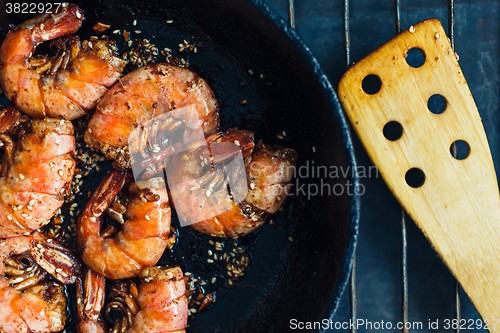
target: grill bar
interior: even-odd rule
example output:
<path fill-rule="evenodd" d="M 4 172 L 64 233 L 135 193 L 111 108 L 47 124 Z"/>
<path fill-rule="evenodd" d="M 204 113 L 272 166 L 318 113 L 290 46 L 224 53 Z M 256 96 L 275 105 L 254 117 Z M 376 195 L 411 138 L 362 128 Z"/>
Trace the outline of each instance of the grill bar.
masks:
<path fill-rule="evenodd" d="M 449 16 L 449 35 L 451 46 L 454 51 L 455 48 L 455 38 L 454 31 L 455 17 L 454 0 L 449 0 L 448 10 Z"/>
<path fill-rule="evenodd" d="M 401 229 L 401 276 L 402 284 L 401 288 L 402 296 L 401 304 L 402 308 L 401 313 L 401 319 L 403 324 L 402 331 L 404 333 L 408 333 L 407 323 L 408 321 L 408 284 L 407 261 L 407 243 L 406 220 L 405 210 L 401 207 L 401 217 L 400 221 Z M 396 0 L 396 32 L 398 35 L 401 31 L 401 0 Z"/>
<path fill-rule="evenodd" d="M 449 18 L 448 16 L 450 43 L 453 51 L 455 49 L 455 36 L 454 32 L 455 28 L 455 13 L 454 0 L 449 0 L 448 6 L 448 10 Z M 455 278 L 453 283 L 454 297 L 454 316 L 458 323 L 460 323 L 461 317 L 460 292 L 460 286 L 457 280 Z M 457 156 L 457 147 L 456 143 L 453 143 L 451 150 L 452 155 L 455 157 Z M 460 333 L 460 325 L 459 324 L 453 332 Z"/>
<path fill-rule="evenodd" d="M 351 63 L 351 47 L 350 36 L 349 15 L 350 17 L 349 10 L 349 0 L 344 0 L 344 38 L 345 44 L 346 64 L 346 68 L 350 68 L 349 67 Z"/>
<path fill-rule="evenodd" d="M 402 331 L 404 333 L 408 333 L 408 329 L 407 325 L 408 321 L 408 284 L 407 261 L 407 243 L 406 220 L 406 214 L 405 210 L 401 207 L 401 249 L 402 263 L 401 267 L 402 287 L 402 304 L 401 319 L 403 324 Z"/>
<path fill-rule="evenodd" d="M 357 322 L 357 299 L 356 276 L 356 255 L 354 255 L 352 268 L 350 278 L 349 284 L 350 288 L 350 316 L 353 322 Z M 344 39 L 345 45 L 346 65 L 346 69 L 350 68 L 351 60 L 351 45 L 350 41 L 349 10 L 349 0 L 344 0 Z M 353 325 L 350 330 L 351 333 L 357 333 L 357 326 Z"/>
<path fill-rule="evenodd" d="M 295 29 L 295 7 L 294 0 L 288 0 L 288 10 L 289 20 L 289 24 L 292 29 Z"/>
<path fill-rule="evenodd" d="M 356 322 L 358 318 L 357 317 L 357 301 L 356 280 L 356 257 L 354 257 L 353 260 L 353 264 L 350 279 L 350 302 L 351 304 L 350 315 L 353 322 Z M 351 327 L 351 333 L 357 333 L 357 328 L 355 325 Z"/>

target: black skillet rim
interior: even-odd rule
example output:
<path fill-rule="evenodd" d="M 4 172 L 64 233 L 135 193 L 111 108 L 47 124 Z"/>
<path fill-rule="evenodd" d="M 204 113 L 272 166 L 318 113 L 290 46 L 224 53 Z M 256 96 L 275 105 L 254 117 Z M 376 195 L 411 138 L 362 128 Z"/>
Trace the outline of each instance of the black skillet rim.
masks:
<path fill-rule="evenodd" d="M 290 28 L 283 18 L 274 11 L 271 7 L 261 0 L 247 0 L 259 9 L 266 17 L 274 22 L 287 36 L 292 41 L 294 45 L 307 61 L 318 80 L 321 84 L 323 92 L 333 108 L 332 113 L 336 122 L 339 131 L 342 137 L 343 148 L 345 155 L 347 164 L 353 168 L 353 170 L 357 170 L 357 164 L 350 130 L 350 126 L 347 121 L 335 91 L 329 80 L 323 71 L 319 63 L 309 48 L 299 36 L 294 29 Z M 353 265 L 358 237 L 360 210 L 360 196 L 354 193 L 349 199 L 350 222 L 344 256 L 338 279 L 336 285 L 321 319 L 332 320 L 337 310 L 344 291 L 347 285 Z M 359 184 L 359 179 L 357 173 L 353 173 L 351 180 L 355 189 Z"/>
<path fill-rule="evenodd" d="M 322 92 L 329 103 L 331 112 L 342 140 L 342 147 L 347 165 L 356 170 L 357 166 L 354 149 L 351 137 L 350 126 L 347 121 L 338 99 L 336 92 L 316 59 L 309 48 L 293 29 L 290 28 L 283 18 L 279 15 L 267 4 L 260 0 L 245 0 L 249 3 L 255 6 L 264 16 L 275 24 L 279 29 L 283 31 L 310 67 L 316 78 L 321 85 Z M 338 278 L 336 284 L 321 318 L 332 320 L 336 312 L 349 279 L 353 264 L 358 237 L 360 210 L 360 196 L 354 193 L 349 199 L 349 203 L 350 221 L 348 229 L 346 246 Z M 354 188 L 359 186 L 359 179 L 356 173 L 352 173 L 349 180 L 353 184 Z M 0 33 L 4 33 L 5 27 L 0 27 Z"/>

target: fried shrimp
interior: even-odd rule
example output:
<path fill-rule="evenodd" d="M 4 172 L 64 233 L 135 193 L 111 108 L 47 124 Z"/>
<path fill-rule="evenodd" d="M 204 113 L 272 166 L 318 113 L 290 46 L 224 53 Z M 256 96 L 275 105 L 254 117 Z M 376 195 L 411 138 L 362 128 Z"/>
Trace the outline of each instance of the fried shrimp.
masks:
<path fill-rule="evenodd" d="M 151 64 L 135 70 L 121 78 L 106 94 L 98 104 L 96 110 L 89 123 L 85 136 L 85 141 L 91 148 L 99 149 L 109 158 L 117 161 L 121 166 L 131 168 L 128 150 L 129 136 L 137 127 L 143 126 L 154 118 L 167 113 L 172 115 L 161 124 L 165 130 L 171 133 L 181 128 L 185 128 L 183 144 L 189 142 L 190 131 L 201 127 L 205 135 L 209 135 L 217 131 L 219 127 L 219 105 L 212 90 L 204 80 L 195 73 L 188 69 L 166 64 Z"/>
<path fill-rule="evenodd" d="M 187 325 L 188 313 L 188 301 L 186 295 L 186 288 L 182 270 L 178 267 L 149 267 L 142 270 L 139 277 L 141 281 L 139 287 L 132 281 L 119 281 L 110 288 L 109 301 L 103 310 L 106 287 L 105 279 L 92 270 L 87 270 L 82 278 L 77 281 L 78 286 L 77 291 L 79 319 L 77 326 L 77 333 L 117 333 L 121 332 L 136 333 L 184 333 Z M 109 330 L 102 317 L 102 309 L 109 323 L 113 323 Z M 118 316 L 111 316 L 112 312 L 118 312 Z"/>
<path fill-rule="evenodd" d="M 52 117 L 72 120 L 85 115 L 87 111 L 93 109 L 101 98 L 120 76 L 125 66 L 125 62 L 116 55 L 110 47 L 110 41 L 93 38 L 81 42 L 78 37 L 67 36 L 61 39 L 56 38 L 76 32 L 81 26 L 84 19 L 83 13 L 76 5 L 68 5 L 55 14 L 44 14 L 37 16 L 10 30 L 0 48 L 0 84 L 7 97 L 24 113 L 37 118 Z M 38 45 L 52 39 L 52 45 L 59 49 L 57 54 L 50 58 L 46 56 L 33 56 Z"/>
<path fill-rule="evenodd" d="M 4 134 L 0 134 L 0 142 L 5 151 L 0 174 L 0 238 L 12 237 L 32 232 L 47 224 L 64 202 L 64 196 L 69 190 L 75 168 L 74 154 L 75 150 L 75 139 L 73 133 L 73 126 L 70 121 L 50 119 L 41 120 L 34 120 L 25 124 L 28 130 L 21 130 L 17 141 L 15 141 L 7 134 L 9 126 L 3 126 Z M 13 107 L 9 107 L 0 114 L 1 123 L 15 124 L 19 114 Z"/>
<path fill-rule="evenodd" d="M 237 238 L 253 231 L 265 223 L 268 215 L 275 213 L 285 200 L 297 158 L 297 154 L 293 149 L 269 146 L 260 142 L 255 146 L 252 132 L 234 129 L 223 132 L 215 133 L 207 138 L 208 149 L 194 147 L 186 152 L 175 155 L 167 167 L 167 175 L 173 204 L 180 219 L 196 230 L 213 236 Z M 241 153 L 244 163 L 231 163 Z"/>
<path fill-rule="evenodd" d="M 0 241 L 0 331 L 6 333 L 26 333 L 35 332 L 40 333 L 61 331 L 64 327 L 68 316 L 66 308 L 67 301 L 65 292 L 62 284 L 74 283 L 81 270 L 81 264 L 71 252 L 51 239 L 45 237 L 38 233 L 31 235 L 12 238 Z M 44 281 L 48 273 L 58 281 Z"/>
<path fill-rule="evenodd" d="M 90 199 L 82 214 L 78 217 L 77 232 L 77 242 L 82 254 L 82 259 L 87 265 L 98 273 L 112 279 L 123 279 L 137 276 L 143 268 L 155 265 L 161 257 L 169 241 L 171 211 L 166 186 L 162 178 L 153 178 L 146 181 L 138 181 L 130 185 L 128 189 L 128 204 L 124 206 L 121 214 L 115 211 L 113 215 L 123 224 L 120 231 L 115 227 L 103 228 L 105 214 L 104 213 L 113 202 L 125 183 L 126 175 L 123 171 L 115 170 L 105 177 Z"/>

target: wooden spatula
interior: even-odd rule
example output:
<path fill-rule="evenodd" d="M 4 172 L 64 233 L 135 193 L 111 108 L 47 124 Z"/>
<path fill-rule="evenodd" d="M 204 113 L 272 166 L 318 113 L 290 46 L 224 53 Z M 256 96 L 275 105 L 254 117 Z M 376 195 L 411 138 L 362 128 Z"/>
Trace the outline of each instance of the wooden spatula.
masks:
<path fill-rule="evenodd" d="M 485 132 L 475 104 L 451 46 L 439 21 L 431 18 L 411 27 L 388 42 L 349 69 L 340 82 L 338 92 L 340 100 L 356 132 L 373 162 L 379 169 L 385 181 L 398 200 L 425 235 L 459 282 L 492 332 L 500 332 L 500 323 L 493 328 L 500 317 L 500 198 L 497 180 Z M 455 158 L 451 151 L 452 143 L 460 141 L 469 152 L 460 159 Z M 408 52 L 419 52 L 423 51 L 425 59 L 420 67 L 409 62 Z M 434 109 L 433 99 L 445 100 L 445 111 Z M 375 85 L 370 85 L 370 79 L 380 83 L 380 89 Z"/>

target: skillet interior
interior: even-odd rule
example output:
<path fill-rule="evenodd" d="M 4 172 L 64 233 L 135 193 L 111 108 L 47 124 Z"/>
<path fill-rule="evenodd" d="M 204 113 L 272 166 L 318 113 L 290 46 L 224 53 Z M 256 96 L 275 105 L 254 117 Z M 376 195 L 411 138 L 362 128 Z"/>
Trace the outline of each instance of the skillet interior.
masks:
<path fill-rule="evenodd" d="M 216 94 L 221 104 L 222 130 L 235 126 L 256 132 L 256 138 L 270 144 L 278 144 L 296 149 L 299 154 L 299 166 L 308 166 L 309 174 L 296 178 L 292 192 L 298 194 L 288 198 L 283 210 L 274 217 L 278 227 L 266 225 L 255 234 L 242 239 L 242 244 L 251 250 L 253 263 L 249 272 L 230 289 L 220 285 L 217 303 L 205 312 L 190 320 L 188 332 L 279 332 L 288 331 L 291 318 L 301 321 L 318 320 L 334 311 L 347 281 L 356 242 L 359 198 L 347 195 L 347 181 L 353 186 L 357 184 L 354 157 L 347 127 L 335 94 L 326 78 L 307 48 L 285 24 L 262 3 L 240 0 L 188 1 L 150 1 L 144 4 L 128 0 L 102 0 L 80 3 L 88 19 L 79 33 L 83 38 L 93 34 L 90 28 L 96 21 L 112 24 L 112 29 L 142 30 L 142 34 L 133 37 L 148 38 L 160 48 L 168 47 L 191 63 L 190 68 L 205 78 Z M 207 238 L 189 230 L 182 229 L 178 255 L 166 255 L 162 263 L 176 263 L 193 272 L 207 271 L 204 254 Z M 338 183 L 344 190 L 342 195 L 326 194 L 307 197 L 308 187 L 325 183 L 332 187 Z M 333 167 L 348 173 L 325 177 L 311 176 L 312 165 Z M 179 54 L 176 46 L 185 39 L 199 44 L 199 53 Z M 28 16 L 10 16 L 12 24 L 26 20 Z M 127 49 L 120 38 L 116 38 L 121 53 Z M 277 138 L 284 130 L 287 134 L 283 141 Z M 242 98 L 248 101 L 246 105 L 239 105 Z M 87 187 L 95 187 L 99 178 Z M 131 26 L 134 19 L 138 21 L 137 27 Z M 66 331 L 72 332 L 72 322 Z M 300 185 L 305 192 L 297 192 Z M 238 84 L 242 81 L 246 83 L 243 87 Z M 174 20 L 168 25 L 165 20 Z"/>

